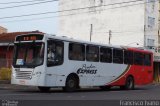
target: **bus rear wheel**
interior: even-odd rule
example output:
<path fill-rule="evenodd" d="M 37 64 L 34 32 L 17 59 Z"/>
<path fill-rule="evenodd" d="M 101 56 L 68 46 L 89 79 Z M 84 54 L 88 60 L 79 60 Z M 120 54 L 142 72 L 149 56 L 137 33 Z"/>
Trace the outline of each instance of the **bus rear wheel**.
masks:
<path fill-rule="evenodd" d="M 42 87 L 40 86 L 38 87 L 41 92 L 49 92 L 50 88 L 51 87 Z"/>
<path fill-rule="evenodd" d="M 121 86 L 120 88 L 122 89 L 129 90 L 133 90 L 135 85 L 134 84 L 134 78 L 132 76 L 128 76 L 130 77 L 127 77 L 126 81 L 125 86 Z"/>
<path fill-rule="evenodd" d="M 78 86 L 78 79 L 74 76 L 69 76 L 66 80 L 66 84 L 64 88 L 62 89 L 65 91 L 69 92 L 73 92 L 77 90 Z"/>

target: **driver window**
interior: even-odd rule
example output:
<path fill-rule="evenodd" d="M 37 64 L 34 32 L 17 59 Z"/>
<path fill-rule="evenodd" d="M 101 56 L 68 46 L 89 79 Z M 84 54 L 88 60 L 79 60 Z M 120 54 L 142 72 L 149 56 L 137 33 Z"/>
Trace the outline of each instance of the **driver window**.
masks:
<path fill-rule="evenodd" d="M 59 65 L 63 64 L 63 56 L 64 52 L 63 54 L 64 48 L 64 43 L 61 41 L 50 40 L 48 41 L 47 54 L 47 65 L 48 67 L 53 66 Z"/>

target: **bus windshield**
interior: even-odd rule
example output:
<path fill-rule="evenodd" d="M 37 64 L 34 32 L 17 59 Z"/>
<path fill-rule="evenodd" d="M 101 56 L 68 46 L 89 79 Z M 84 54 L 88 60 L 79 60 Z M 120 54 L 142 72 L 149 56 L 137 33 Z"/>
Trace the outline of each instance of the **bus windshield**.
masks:
<path fill-rule="evenodd" d="M 36 43 L 37 42 L 32 42 L 30 43 L 16 43 L 15 46 L 15 53 L 13 62 L 13 66 L 18 68 L 19 67 L 28 67 L 26 68 L 30 67 L 34 68 L 35 67 L 43 64 L 44 58 L 44 43 L 40 42 Z"/>

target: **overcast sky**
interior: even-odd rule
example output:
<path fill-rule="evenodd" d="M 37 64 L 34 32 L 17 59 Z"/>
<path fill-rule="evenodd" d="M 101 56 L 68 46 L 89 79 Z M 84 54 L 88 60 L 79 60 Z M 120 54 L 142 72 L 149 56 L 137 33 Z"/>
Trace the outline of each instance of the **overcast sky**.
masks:
<path fill-rule="evenodd" d="M 58 17 L 53 17 L 59 15 L 57 14 L 52 13 L 52 14 L 41 15 L 37 16 L 32 16 L 26 17 L 14 18 L 6 19 L 8 18 L 2 19 L 0 19 L 0 26 L 2 26 L 8 29 L 8 32 L 27 31 L 31 31 L 38 30 L 47 33 L 51 34 L 55 34 L 57 33 L 58 21 Z M 35 1 L 33 0 L 1 0 L 0 2 L 0 18 L 5 17 L 15 16 L 20 15 L 32 14 L 41 13 L 45 12 L 58 11 L 58 3 L 57 1 L 41 4 L 34 5 L 28 6 L 18 7 L 14 8 L 2 9 L 3 7 L 18 6 L 16 5 L 30 4 L 39 2 L 43 2 L 41 1 L 24 3 L 10 4 L 1 4 L 1 3 L 12 2 L 29 1 Z M 31 21 L 16 21 L 19 20 L 26 20 L 26 19 Z M 39 18 L 44 18 L 46 19 L 37 19 Z M 45 18 L 46 17 L 52 17 L 50 18 Z M 45 0 L 48 1 L 52 1 L 50 0 Z"/>

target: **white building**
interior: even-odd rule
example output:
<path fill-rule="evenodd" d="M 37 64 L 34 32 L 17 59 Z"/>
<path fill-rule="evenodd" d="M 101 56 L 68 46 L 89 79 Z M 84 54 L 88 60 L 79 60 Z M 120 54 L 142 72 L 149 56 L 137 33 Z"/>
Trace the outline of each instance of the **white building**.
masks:
<path fill-rule="evenodd" d="M 59 3 L 59 7 L 60 11 L 74 9 L 78 9 L 71 11 L 62 12 L 61 11 L 60 16 L 59 34 L 66 35 L 68 35 L 76 39 L 90 40 L 90 30 L 91 24 L 93 25 L 92 36 L 92 41 L 95 42 L 108 43 L 109 37 L 109 30 L 111 30 L 112 34 L 111 40 L 111 44 L 116 45 L 124 45 L 137 46 L 135 42 L 139 43 L 138 47 L 139 46 L 153 46 L 152 43 L 154 43 L 154 46 L 159 46 L 157 45 L 158 41 L 158 8 L 158 1 L 156 0 L 149 0 L 145 1 L 141 0 L 134 0 L 136 1 L 130 0 L 60 0 Z M 77 8 L 86 8 L 84 9 L 79 9 Z"/>
<path fill-rule="evenodd" d="M 93 42 L 96 42 L 108 44 L 110 38 L 110 44 L 115 45 L 124 45 L 138 47 L 144 47 L 147 49 L 152 49 L 153 51 L 160 46 L 160 37 L 158 36 L 159 28 L 158 30 L 159 8 L 159 1 L 157 0 L 59 0 L 59 11 L 63 11 L 65 12 L 60 12 L 59 25 L 59 34 L 62 35 L 66 35 L 76 39 L 80 39 L 89 41 L 90 39 L 90 32 L 91 32 Z M 160 55 L 156 53 L 156 61 L 160 61 Z M 92 29 L 91 27 L 92 24 Z"/>

